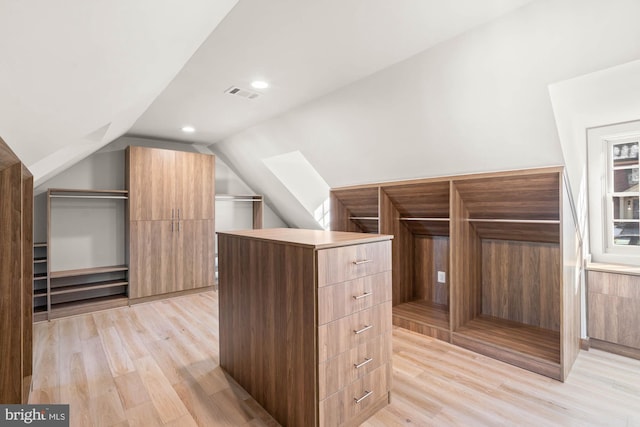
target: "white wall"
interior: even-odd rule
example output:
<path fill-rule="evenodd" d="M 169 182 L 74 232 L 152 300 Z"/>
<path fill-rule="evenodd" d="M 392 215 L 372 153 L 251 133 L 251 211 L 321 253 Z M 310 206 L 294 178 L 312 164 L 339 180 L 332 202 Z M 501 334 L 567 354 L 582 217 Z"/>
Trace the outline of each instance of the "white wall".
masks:
<path fill-rule="evenodd" d="M 214 145 L 212 149 L 222 155 L 257 192 L 268 195 L 283 219 L 296 226 L 304 226 L 312 221 L 307 212 L 262 163 L 262 159 L 299 149 L 331 187 L 378 181 L 564 164 L 548 88 L 549 84 L 640 58 L 640 26 L 636 24 L 640 11 L 640 2 L 633 0 L 538 0 L 499 19 L 287 113 L 246 130 Z"/>
<path fill-rule="evenodd" d="M 123 201 L 69 200 L 56 199 L 52 208 L 51 247 L 52 251 L 51 266 L 52 271 L 105 265 L 125 264 L 125 213 Z M 68 169 L 43 183 L 37 187 L 34 208 L 34 241 L 47 241 L 46 218 L 46 188 L 101 189 L 125 189 L 125 148 L 130 145 L 140 145 L 184 151 L 212 153 L 205 147 L 196 145 L 131 137 L 122 137 Z M 216 203 L 216 228 L 227 230 L 245 228 L 251 228 L 252 211 L 247 213 L 247 206 Z M 252 190 L 220 159 L 216 157 L 216 193 L 255 194 Z M 269 207 L 265 205 L 264 228 L 288 227 Z"/>

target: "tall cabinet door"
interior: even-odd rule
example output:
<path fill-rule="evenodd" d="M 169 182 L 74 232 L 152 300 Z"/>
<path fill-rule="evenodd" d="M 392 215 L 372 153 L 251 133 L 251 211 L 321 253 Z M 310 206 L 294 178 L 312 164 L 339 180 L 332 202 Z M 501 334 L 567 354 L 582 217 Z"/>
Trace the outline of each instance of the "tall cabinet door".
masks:
<path fill-rule="evenodd" d="M 176 151 L 132 146 L 128 150 L 128 174 L 130 213 L 130 220 L 169 220 L 174 218 L 177 214 L 176 210 L 178 206 L 176 199 Z"/>
<path fill-rule="evenodd" d="M 175 283 L 176 267 L 174 246 L 177 235 L 175 221 L 131 221 L 130 226 L 130 263 L 129 268 L 130 298 L 137 298 L 160 294 L 174 291 Z"/>
<path fill-rule="evenodd" d="M 215 156 L 196 153 L 180 152 L 176 152 L 175 156 L 176 174 L 176 196 L 177 200 L 176 205 L 180 210 L 179 219 L 187 220 L 198 219 L 214 219 L 214 201 L 215 183 L 214 178 L 215 160 Z"/>
<path fill-rule="evenodd" d="M 187 221 L 182 221 L 179 228 L 179 236 L 177 240 L 176 253 L 176 282 L 177 290 L 185 290 L 214 285 L 214 241 L 213 237 L 215 232 L 213 220 L 191 220 Z"/>

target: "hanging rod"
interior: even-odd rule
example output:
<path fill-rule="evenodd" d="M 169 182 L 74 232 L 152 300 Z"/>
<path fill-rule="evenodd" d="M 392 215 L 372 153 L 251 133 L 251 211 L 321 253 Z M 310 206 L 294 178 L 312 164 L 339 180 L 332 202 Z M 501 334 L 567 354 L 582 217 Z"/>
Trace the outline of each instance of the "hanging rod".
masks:
<path fill-rule="evenodd" d="M 50 197 L 53 198 L 61 198 L 92 199 L 120 199 L 125 200 L 129 198 L 126 196 L 109 196 L 87 195 L 59 195 L 51 194 Z"/>

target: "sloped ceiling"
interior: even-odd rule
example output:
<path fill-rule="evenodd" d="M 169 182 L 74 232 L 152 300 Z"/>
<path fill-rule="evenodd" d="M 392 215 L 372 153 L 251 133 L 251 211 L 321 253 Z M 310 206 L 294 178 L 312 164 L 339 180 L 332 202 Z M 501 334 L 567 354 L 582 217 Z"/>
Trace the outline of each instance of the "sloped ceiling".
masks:
<path fill-rule="evenodd" d="M 34 174 L 36 183 L 79 160 L 126 132 L 175 76 L 206 38 L 234 6 L 238 0 L 186 0 L 178 2 L 146 0 L 68 0 L 61 2 L 42 0 L 21 1 L 3 0 L 0 4 L 0 134 Z"/>

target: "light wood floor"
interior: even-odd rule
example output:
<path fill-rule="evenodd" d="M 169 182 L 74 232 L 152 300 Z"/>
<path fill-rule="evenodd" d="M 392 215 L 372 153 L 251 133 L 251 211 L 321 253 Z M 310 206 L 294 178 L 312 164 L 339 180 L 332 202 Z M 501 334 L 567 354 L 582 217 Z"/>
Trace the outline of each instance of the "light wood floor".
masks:
<path fill-rule="evenodd" d="M 71 426 L 268 426 L 276 424 L 250 397 L 225 376 L 218 365 L 217 293 L 207 292 L 199 294 L 40 323 L 34 325 L 34 377 L 30 403 L 70 403 Z M 499 426 L 640 426 L 640 361 L 595 350 L 581 352 L 567 382 L 561 383 L 445 343 L 400 329 L 393 329 L 393 365 L 394 377 L 392 403 L 364 424 L 368 427 L 409 425 L 418 426 Z"/>

